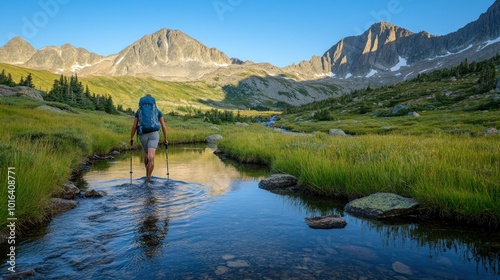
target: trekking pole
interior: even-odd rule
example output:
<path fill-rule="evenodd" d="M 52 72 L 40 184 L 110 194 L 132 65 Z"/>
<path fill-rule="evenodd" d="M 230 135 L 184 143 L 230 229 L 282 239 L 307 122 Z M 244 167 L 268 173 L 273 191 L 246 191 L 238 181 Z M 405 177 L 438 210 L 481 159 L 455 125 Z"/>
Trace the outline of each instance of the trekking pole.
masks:
<path fill-rule="evenodd" d="M 132 166 L 132 151 L 130 153 L 130 184 L 132 184 L 132 173 L 133 175 Z M 131 151 L 133 146 L 133 140 L 130 141 Z"/>
<path fill-rule="evenodd" d="M 166 172 L 168 173 L 166 173 L 168 180 L 169 178 L 169 173 L 168 158 L 168 145 L 169 144 L 165 143 L 166 153 Z"/>

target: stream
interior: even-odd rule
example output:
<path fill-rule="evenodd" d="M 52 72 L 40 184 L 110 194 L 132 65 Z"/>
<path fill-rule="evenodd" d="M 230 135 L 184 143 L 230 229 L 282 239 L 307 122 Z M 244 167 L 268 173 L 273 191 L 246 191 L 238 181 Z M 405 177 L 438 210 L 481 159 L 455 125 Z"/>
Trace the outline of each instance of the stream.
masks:
<path fill-rule="evenodd" d="M 345 202 L 303 195 L 280 195 L 258 188 L 258 182 L 269 175 L 269 170 L 262 166 L 246 165 L 222 159 L 213 154 L 214 149 L 203 145 L 171 145 L 168 150 L 168 179 L 166 174 L 167 155 L 164 149 L 159 149 L 156 156 L 152 182 L 146 184 L 142 151 L 126 152 L 112 160 L 95 162 L 77 185 L 84 190 L 103 190 L 108 194 L 101 198 L 79 198 L 77 207 L 56 217 L 47 225 L 23 237 L 16 246 L 16 268 L 18 272 L 35 271 L 27 279 L 358 279 L 500 279 L 500 234 L 492 231 L 459 227 L 438 221 L 398 223 L 385 223 L 357 218 L 343 212 Z M 344 229 L 321 230 L 309 228 L 303 218 L 340 213 L 348 223 Z M 0 269 L 0 276 L 9 277 L 7 258 L 3 253 L 3 263 Z M 132 158 L 132 185 L 130 175 L 130 158 Z"/>

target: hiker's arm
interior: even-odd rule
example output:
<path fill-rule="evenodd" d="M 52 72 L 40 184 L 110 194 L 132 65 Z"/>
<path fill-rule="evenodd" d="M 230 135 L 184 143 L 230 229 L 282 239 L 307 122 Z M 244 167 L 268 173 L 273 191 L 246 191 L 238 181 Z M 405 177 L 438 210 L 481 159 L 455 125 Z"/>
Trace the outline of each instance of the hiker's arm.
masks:
<path fill-rule="evenodd" d="M 137 127 L 138 123 L 138 118 L 136 117 L 135 116 L 134 121 L 131 131 L 130 138 L 130 142 L 132 146 L 132 144 L 133 138 L 136 132 Z"/>
<path fill-rule="evenodd" d="M 169 144 L 168 143 L 166 128 L 164 118 L 165 117 L 160 117 L 160 122 L 163 133 L 165 144 Z"/>

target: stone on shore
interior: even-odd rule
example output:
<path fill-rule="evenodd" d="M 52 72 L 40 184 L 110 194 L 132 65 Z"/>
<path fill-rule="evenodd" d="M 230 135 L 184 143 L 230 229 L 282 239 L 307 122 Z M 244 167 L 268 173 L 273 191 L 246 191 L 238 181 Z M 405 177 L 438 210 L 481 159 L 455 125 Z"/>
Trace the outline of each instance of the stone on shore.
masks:
<path fill-rule="evenodd" d="M 68 181 L 63 185 L 64 187 L 63 191 L 61 193 L 58 197 L 64 199 L 74 199 L 80 196 L 80 189 L 77 187 L 76 187 L 74 183 L 70 181 Z"/>
<path fill-rule="evenodd" d="M 345 211 L 356 216 L 359 216 L 374 219 L 384 219 L 397 217 L 410 215 L 414 213 L 419 205 L 417 201 L 411 198 L 407 198 L 391 193 L 376 193 L 369 196 L 353 200 L 345 206 Z"/>
<path fill-rule="evenodd" d="M 59 198 L 51 198 L 50 202 L 52 210 L 51 214 L 54 215 L 70 210 L 74 208 L 78 205 L 77 201 Z"/>
<path fill-rule="evenodd" d="M 223 137 L 221 135 L 217 134 L 212 134 L 214 135 L 210 135 L 205 138 L 205 142 L 208 143 L 212 143 L 222 140 Z"/>

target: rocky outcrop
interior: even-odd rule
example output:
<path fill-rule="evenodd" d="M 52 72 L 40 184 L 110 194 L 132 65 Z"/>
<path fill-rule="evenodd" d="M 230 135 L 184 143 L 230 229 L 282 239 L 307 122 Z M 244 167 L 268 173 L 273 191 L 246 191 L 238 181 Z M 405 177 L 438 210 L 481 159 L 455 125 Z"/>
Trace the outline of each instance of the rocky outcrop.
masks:
<path fill-rule="evenodd" d="M 342 218 L 338 215 L 327 215 L 329 216 L 324 216 L 309 218 L 305 218 L 305 220 L 309 227 L 316 229 L 325 229 L 340 228 L 344 228 L 347 224 L 347 222 Z"/>
<path fill-rule="evenodd" d="M 345 206 L 345 211 L 354 215 L 374 219 L 383 219 L 399 217 L 414 214 L 419 204 L 417 201 L 411 198 L 407 198 L 391 193 L 376 193 L 369 196 L 353 200 Z"/>
<path fill-rule="evenodd" d="M 19 86 L 11 87 L 4 85 L 0 85 L 0 96 L 24 96 L 39 100 L 43 100 L 43 96 L 44 92 L 28 87 L 24 86 Z"/>

